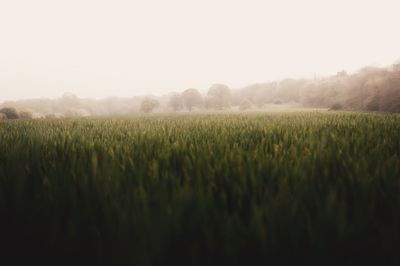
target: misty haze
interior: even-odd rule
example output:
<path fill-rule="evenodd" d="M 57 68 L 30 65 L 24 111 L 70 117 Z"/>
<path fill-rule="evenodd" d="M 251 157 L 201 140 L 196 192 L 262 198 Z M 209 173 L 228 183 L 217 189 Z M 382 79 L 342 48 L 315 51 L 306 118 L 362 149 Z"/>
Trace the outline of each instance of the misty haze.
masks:
<path fill-rule="evenodd" d="M 262 0 L 146 0 L 89 0 L 51 1 L 5 0 L 0 3 L 0 259 L 2 265 L 347 265 L 400 265 L 400 66 L 399 3 L 393 0 L 370 1 Z"/>

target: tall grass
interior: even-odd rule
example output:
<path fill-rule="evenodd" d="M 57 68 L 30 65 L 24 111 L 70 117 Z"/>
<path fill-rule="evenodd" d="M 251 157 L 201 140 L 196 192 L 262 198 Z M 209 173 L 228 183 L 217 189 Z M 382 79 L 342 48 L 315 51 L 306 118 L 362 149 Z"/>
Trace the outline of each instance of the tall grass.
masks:
<path fill-rule="evenodd" d="M 277 114 L 157 116 L 132 118 L 108 119 L 0 121 L 0 224 L 1 260 L 7 265 L 37 262 L 42 265 L 278 265 L 398 264 L 400 258 L 400 115 L 313 112 L 315 113 Z"/>

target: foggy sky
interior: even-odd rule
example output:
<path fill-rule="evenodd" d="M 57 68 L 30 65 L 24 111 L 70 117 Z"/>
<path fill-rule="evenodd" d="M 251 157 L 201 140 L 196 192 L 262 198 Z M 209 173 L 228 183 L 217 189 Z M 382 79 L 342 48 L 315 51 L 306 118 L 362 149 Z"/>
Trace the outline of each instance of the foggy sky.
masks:
<path fill-rule="evenodd" d="M 106 1 L 96 0 L 1 0 L 0 5 L 0 101 L 20 98 L 57 97 L 66 92 L 71 92 L 83 97 L 130 96 L 150 93 L 159 94 L 171 91 L 179 91 L 191 87 L 206 90 L 212 83 L 224 83 L 233 88 L 288 77 L 310 77 L 316 74 L 327 75 L 343 69 L 351 71 L 367 65 L 390 65 L 400 58 L 400 36 L 398 30 L 400 4 L 390 0 L 368 1 L 337 0 L 333 1 L 309 0 L 290 1 L 222 0 L 144 0 L 136 1 L 110 0 Z"/>

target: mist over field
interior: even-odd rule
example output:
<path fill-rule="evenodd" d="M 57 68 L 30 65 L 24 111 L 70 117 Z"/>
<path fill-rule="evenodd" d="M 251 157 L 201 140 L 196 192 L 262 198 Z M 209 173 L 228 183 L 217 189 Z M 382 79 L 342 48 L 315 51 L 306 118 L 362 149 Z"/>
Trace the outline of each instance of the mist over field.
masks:
<path fill-rule="evenodd" d="M 96 103 L 102 107 L 92 109 L 95 103 L 84 103 L 83 109 L 90 113 L 128 113 L 138 109 L 134 96 L 153 95 L 160 97 L 160 109 L 166 109 L 165 99 L 169 93 L 176 92 L 180 93 L 189 88 L 196 88 L 204 98 L 213 84 L 224 84 L 232 90 L 232 106 L 246 98 L 256 105 L 275 101 L 300 103 L 307 106 L 311 105 L 327 107 L 338 102 L 345 108 L 365 110 L 377 89 L 382 111 L 397 109 L 383 99 L 399 91 L 390 73 L 361 74 L 349 79 L 334 80 L 337 73 L 344 71 L 350 76 L 367 67 L 374 69 L 388 69 L 399 62 L 400 37 L 396 34 L 400 19 L 397 13 L 398 4 L 395 0 L 372 1 L 323 1 L 309 0 L 295 1 L 285 0 L 281 1 L 175 0 L 166 2 L 158 0 L 138 1 L 118 0 L 114 1 L 76 0 L 66 2 L 17 0 L 0 2 L 0 102 L 33 99 L 57 99 L 66 93 L 74 95 L 81 99 L 127 98 L 120 110 L 107 110 L 107 105 L 120 105 L 116 99 L 109 99 Z M 39 111 L 36 105 L 32 111 L 43 113 L 54 112 L 47 107 Z M 27 103 L 26 109 L 38 103 Z M 65 114 L 68 110 L 53 110 Z M 67 105 L 65 109 L 76 108 Z"/>
<path fill-rule="evenodd" d="M 70 93 L 65 93 L 62 97 L 55 99 L 38 99 L 14 101 L 7 101 L 1 104 L 0 107 L 12 107 L 28 116 L 33 118 L 56 117 L 73 117 L 111 115 L 127 115 L 141 113 L 162 112 L 215 111 L 228 110 L 232 111 L 288 109 L 295 108 L 323 108 L 333 110 L 367 111 L 400 112 L 400 64 L 395 64 L 387 68 L 366 67 L 352 74 L 342 71 L 333 76 L 311 79 L 286 79 L 272 82 L 255 84 L 241 88 L 233 89 L 223 84 L 214 84 L 204 93 L 192 88 L 176 92 L 172 92 L 159 96 L 149 95 L 126 98 L 120 97 L 110 97 L 98 100 L 87 98 L 80 98 Z"/>

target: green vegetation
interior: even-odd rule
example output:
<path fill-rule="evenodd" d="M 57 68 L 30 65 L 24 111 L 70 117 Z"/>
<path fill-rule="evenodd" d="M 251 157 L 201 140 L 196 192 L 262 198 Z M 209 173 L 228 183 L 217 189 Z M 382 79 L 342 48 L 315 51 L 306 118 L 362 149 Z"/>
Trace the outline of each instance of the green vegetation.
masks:
<path fill-rule="evenodd" d="M 398 265 L 400 259 L 400 115 L 366 114 L 327 112 L 302 112 L 304 113 L 167 115 L 115 119 L 15 120 L 0 121 L 0 235 L 2 264 L 83 265 Z"/>

